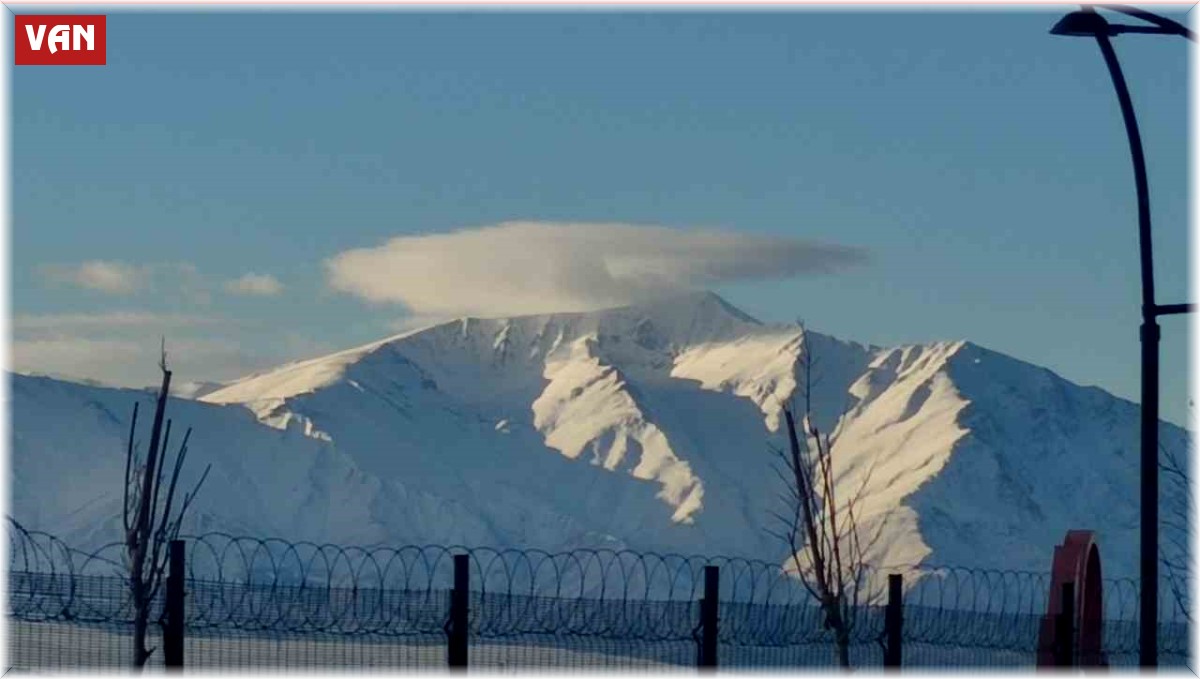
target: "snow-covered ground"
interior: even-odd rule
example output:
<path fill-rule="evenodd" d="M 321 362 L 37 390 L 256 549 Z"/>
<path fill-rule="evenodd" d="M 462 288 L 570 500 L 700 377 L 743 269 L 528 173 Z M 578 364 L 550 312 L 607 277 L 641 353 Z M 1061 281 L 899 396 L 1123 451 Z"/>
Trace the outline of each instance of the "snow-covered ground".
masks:
<path fill-rule="evenodd" d="M 1035 366 L 964 341 L 889 348 L 863 346 L 792 326 L 763 325 L 706 292 L 627 309 L 500 319 L 462 319 L 414 331 L 330 356 L 291 364 L 210 390 L 211 384 L 187 392 L 200 398 L 170 401 L 175 427 L 193 427 L 189 474 L 214 466 L 187 528 L 352 544 L 450 543 L 564 549 L 591 547 L 736 555 L 782 562 L 787 549 L 767 533 L 779 488 L 767 443 L 778 442 L 779 407 L 798 390 L 800 346 L 808 344 L 818 361 L 813 420 L 835 436 L 833 456 L 840 495 L 862 493 L 856 510 L 864 529 L 878 535 L 870 555 L 877 566 L 935 564 L 1047 571 L 1053 547 L 1069 528 L 1096 529 L 1108 577 L 1136 574 L 1138 407 L 1098 389 L 1078 386 Z M 85 547 L 118 539 L 120 488 L 129 415 L 136 400 L 151 407 L 151 393 L 12 375 L 12 516 Z M 1163 423 L 1162 444 L 1184 452 L 1185 431 Z"/>

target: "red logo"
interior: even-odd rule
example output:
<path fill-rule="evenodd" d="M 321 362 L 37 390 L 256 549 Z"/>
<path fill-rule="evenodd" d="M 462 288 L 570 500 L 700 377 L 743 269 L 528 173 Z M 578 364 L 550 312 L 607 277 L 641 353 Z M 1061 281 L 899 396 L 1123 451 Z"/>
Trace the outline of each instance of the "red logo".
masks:
<path fill-rule="evenodd" d="M 106 65 L 106 15 L 15 15 L 15 65 Z"/>

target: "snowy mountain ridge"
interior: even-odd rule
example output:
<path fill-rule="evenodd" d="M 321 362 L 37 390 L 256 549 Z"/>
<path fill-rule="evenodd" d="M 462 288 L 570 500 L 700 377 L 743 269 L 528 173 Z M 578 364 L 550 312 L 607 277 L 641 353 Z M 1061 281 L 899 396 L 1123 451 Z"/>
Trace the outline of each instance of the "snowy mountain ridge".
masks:
<path fill-rule="evenodd" d="M 833 437 L 838 493 L 861 495 L 858 522 L 871 539 L 870 560 L 877 565 L 939 563 L 1042 570 L 1067 528 L 1098 529 L 1109 574 L 1136 570 L 1137 407 L 1097 389 L 1078 387 L 1043 369 L 963 341 L 890 348 L 864 346 L 788 325 L 763 325 L 709 292 L 594 312 L 451 321 L 244 378 L 190 400 L 172 401 L 172 417 L 195 428 L 192 459 L 212 461 L 214 478 L 196 506 L 195 527 L 349 544 L 442 542 L 559 549 L 595 546 L 747 556 L 782 561 L 787 550 L 766 532 L 779 487 L 767 445 L 778 437 L 780 406 L 797 393 L 803 345 L 817 358 L 813 420 Z M 31 526 L 97 541 L 118 525 L 119 485 L 97 479 L 119 479 L 129 408 L 147 393 L 13 376 L 13 515 Z M 1163 445 L 1184 446 L 1185 431 L 1163 423 Z"/>

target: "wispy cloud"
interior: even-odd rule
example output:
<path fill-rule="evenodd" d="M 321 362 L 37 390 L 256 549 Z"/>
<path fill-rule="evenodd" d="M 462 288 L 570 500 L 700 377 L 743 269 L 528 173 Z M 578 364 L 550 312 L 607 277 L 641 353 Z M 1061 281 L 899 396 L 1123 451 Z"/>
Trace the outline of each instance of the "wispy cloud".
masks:
<path fill-rule="evenodd" d="M 624 224 L 512 222 L 444 234 L 397 237 L 379 246 L 345 251 L 325 261 L 327 282 L 334 290 L 352 294 L 372 303 L 401 303 L 415 314 L 432 316 L 479 315 L 506 315 L 585 310 L 631 303 L 668 293 L 735 282 L 832 273 L 866 261 L 863 249 L 793 238 L 761 236 L 715 230 L 691 230 Z"/>
<path fill-rule="evenodd" d="M 226 281 L 223 287 L 229 294 L 259 296 L 274 296 L 280 294 L 285 286 L 274 276 L 263 274 L 248 273 L 236 279 Z"/>
<path fill-rule="evenodd" d="M 115 261 L 93 260 L 83 262 L 77 265 L 48 265 L 42 268 L 43 275 L 52 282 L 67 284 L 112 295 L 127 295 L 135 293 L 147 285 L 150 269 Z"/>
<path fill-rule="evenodd" d="M 58 377 L 93 380 L 116 386 L 139 387 L 155 384 L 158 380 L 159 336 L 129 337 L 60 336 L 35 339 L 16 339 L 12 344 L 13 369 L 18 372 L 50 375 Z M 243 351 L 239 343 L 231 339 L 191 337 L 166 341 L 170 365 L 181 380 L 226 379 L 263 367 L 263 361 Z"/>
<path fill-rule="evenodd" d="M 278 333 L 274 328 L 250 321 L 238 322 L 219 316 L 177 313 L 159 313 L 142 310 L 117 310 L 111 311 L 47 314 L 21 314 L 13 318 L 13 341 L 11 347 L 13 369 L 19 372 L 98 381 L 116 386 L 139 387 L 158 383 L 157 365 L 161 340 L 165 337 L 170 363 L 180 382 L 229 380 L 291 359 L 319 354 L 318 348 L 291 333 Z M 254 351 L 253 346 L 262 347 L 264 352 Z"/>
<path fill-rule="evenodd" d="M 153 295 L 166 302 L 205 306 L 212 304 L 213 293 L 222 291 L 235 295 L 273 296 L 281 293 L 285 286 L 272 275 L 250 273 L 222 282 L 212 275 L 203 273 L 191 262 L 162 262 L 137 264 L 115 261 L 93 260 L 75 264 L 48 264 L 40 267 L 41 276 L 50 283 L 71 286 L 115 296 Z"/>
<path fill-rule="evenodd" d="M 211 316 L 180 314 L 165 314 L 142 311 L 109 311 L 94 313 L 33 314 L 20 314 L 13 317 L 13 330 L 18 331 L 79 331 L 94 330 L 175 328 L 223 323 L 223 319 Z"/>

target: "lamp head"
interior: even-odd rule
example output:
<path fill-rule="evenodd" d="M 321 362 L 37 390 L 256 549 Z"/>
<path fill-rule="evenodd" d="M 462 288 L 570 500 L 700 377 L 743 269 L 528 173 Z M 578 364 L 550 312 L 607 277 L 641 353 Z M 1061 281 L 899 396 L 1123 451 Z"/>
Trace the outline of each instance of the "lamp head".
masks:
<path fill-rule="evenodd" d="M 1050 31 L 1052 35 L 1082 37 L 1094 37 L 1098 35 L 1107 35 L 1111 33 L 1109 24 L 1104 18 L 1094 11 L 1074 11 L 1061 18 Z"/>

